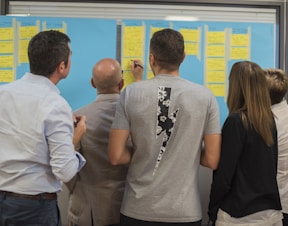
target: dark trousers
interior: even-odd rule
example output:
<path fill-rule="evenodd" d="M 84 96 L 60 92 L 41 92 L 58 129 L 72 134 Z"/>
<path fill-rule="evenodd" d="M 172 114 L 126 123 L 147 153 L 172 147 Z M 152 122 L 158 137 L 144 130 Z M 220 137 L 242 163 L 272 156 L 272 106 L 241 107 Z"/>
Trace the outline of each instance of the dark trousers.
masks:
<path fill-rule="evenodd" d="M 7 196 L 0 193 L 0 226 L 30 226 L 34 225 L 41 226 L 61 226 L 61 222 L 60 215 L 57 203 L 57 200 L 49 200 L 43 199 L 35 200 L 24 198 Z"/>
<path fill-rule="evenodd" d="M 283 223 L 283 226 L 288 226 L 288 214 L 287 213 L 283 213 L 283 221 L 282 219 Z"/>
<path fill-rule="evenodd" d="M 120 225 L 123 226 L 177 226 L 175 225 L 184 226 L 201 226 L 201 220 L 196 222 L 182 223 L 172 223 L 160 222 L 156 222 L 144 221 L 131 218 L 126 216 L 122 214 L 120 216 Z"/>
<path fill-rule="evenodd" d="M 120 226 L 120 224 L 114 224 L 112 225 L 106 225 L 109 226 Z M 72 224 L 72 226 L 79 226 L 76 224 Z"/>

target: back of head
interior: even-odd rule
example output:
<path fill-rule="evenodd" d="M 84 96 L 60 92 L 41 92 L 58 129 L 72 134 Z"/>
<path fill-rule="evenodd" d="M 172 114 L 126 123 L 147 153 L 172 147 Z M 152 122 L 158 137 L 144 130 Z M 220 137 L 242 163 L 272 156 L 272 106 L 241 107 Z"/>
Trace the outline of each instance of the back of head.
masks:
<path fill-rule="evenodd" d="M 244 125 L 247 127 L 252 127 L 262 136 L 265 141 L 267 145 L 273 144 L 272 130 L 273 120 L 273 116 L 271 110 L 271 103 L 269 95 L 268 88 L 264 72 L 260 66 L 253 62 L 247 61 L 238 62 L 233 65 L 229 76 L 229 89 L 227 103 L 230 113 L 237 112 L 241 112 Z"/>
<path fill-rule="evenodd" d="M 97 89 L 98 94 L 105 93 L 119 93 L 122 87 L 120 84 L 123 83 L 121 66 L 120 66 L 119 62 L 113 59 L 109 58 L 105 58 L 97 62 L 93 68 L 92 75 L 94 76 L 92 77 L 94 85 Z"/>
<path fill-rule="evenodd" d="M 156 61 L 159 66 L 168 70 L 177 70 L 182 62 L 184 58 L 184 40 L 182 35 L 180 32 L 170 29 L 164 29 L 154 33 L 150 41 L 150 53 L 154 55 Z"/>
<path fill-rule="evenodd" d="M 272 69 L 266 69 L 264 70 L 266 77 L 268 85 L 269 93 L 270 93 L 271 103 L 274 104 L 280 103 L 283 99 L 288 89 L 288 80 L 287 76 L 283 70 L 279 69 L 274 69 L 270 68 Z"/>
<path fill-rule="evenodd" d="M 70 53 L 70 49 L 69 45 L 70 39 L 67 35 L 58 31 L 48 30 L 50 31 L 44 31 L 37 34 L 30 40 L 28 47 L 28 55 L 30 66 L 30 72 L 34 74 L 41 75 L 48 77 L 51 75 L 62 61 L 67 65 Z"/>

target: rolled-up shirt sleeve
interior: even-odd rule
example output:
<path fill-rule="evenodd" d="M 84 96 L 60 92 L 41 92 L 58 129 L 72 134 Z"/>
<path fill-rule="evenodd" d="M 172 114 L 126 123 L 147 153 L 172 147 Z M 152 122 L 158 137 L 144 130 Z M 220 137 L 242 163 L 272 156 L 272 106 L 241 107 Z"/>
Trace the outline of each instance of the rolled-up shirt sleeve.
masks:
<path fill-rule="evenodd" d="M 77 157 L 79 160 L 79 164 L 77 172 L 78 172 L 82 169 L 86 162 L 86 159 L 79 153 L 77 152 L 75 153 Z"/>
<path fill-rule="evenodd" d="M 64 182 L 69 182 L 76 173 L 80 171 L 83 166 L 84 166 L 86 161 L 83 156 L 79 153 L 75 151 L 73 143 L 73 132 L 74 132 L 72 120 L 72 111 L 68 105 L 64 104 L 50 112 L 45 123 L 45 134 L 48 146 L 50 158 L 50 165 L 52 169 L 53 174 L 60 180 Z"/>

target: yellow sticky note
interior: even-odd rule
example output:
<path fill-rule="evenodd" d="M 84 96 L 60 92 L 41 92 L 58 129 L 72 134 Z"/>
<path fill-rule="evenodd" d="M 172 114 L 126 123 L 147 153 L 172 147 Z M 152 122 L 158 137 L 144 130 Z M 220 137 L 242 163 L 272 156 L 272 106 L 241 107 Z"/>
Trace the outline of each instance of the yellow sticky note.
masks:
<path fill-rule="evenodd" d="M 225 69 L 225 59 L 223 58 L 208 58 L 207 61 L 207 70 L 210 71 L 224 71 Z"/>
<path fill-rule="evenodd" d="M 128 26 L 123 28 L 123 42 L 122 46 L 123 56 L 128 57 L 142 57 L 144 54 L 144 26 Z"/>
<path fill-rule="evenodd" d="M 250 42 L 249 39 L 249 35 L 247 34 L 232 34 L 231 37 L 231 46 L 243 46 L 248 47 Z"/>
<path fill-rule="evenodd" d="M 210 44 L 224 44 L 225 42 L 225 32 L 207 32 L 207 43 Z"/>
<path fill-rule="evenodd" d="M 28 57 L 28 48 L 29 40 L 19 40 L 18 45 L 19 45 L 18 54 L 18 62 L 19 64 L 23 63 L 27 63 L 29 62 Z"/>
<path fill-rule="evenodd" d="M 207 48 L 207 56 L 210 57 L 224 57 L 225 55 L 225 46 L 223 45 L 208 45 Z"/>
<path fill-rule="evenodd" d="M 144 34 L 144 26 L 125 26 L 123 29 L 123 36 L 124 40 L 128 40 L 132 41 L 141 39 L 143 42 Z"/>
<path fill-rule="evenodd" d="M 8 27 L 6 28 L 0 28 L 0 40 L 13 40 L 14 38 L 14 31 L 12 27 Z"/>
<path fill-rule="evenodd" d="M 0 81 L 1 83 L 6 82 L 13 82 L 15 79 L 15 75 L 14 70 L 0 70 Z"/>
<path fill-rule="evenodd" d="M 134 76 L 133 75 L 131 71 L 131 70 L 129 71 L 124 71 L 123 75 L 124 81 L 124 85 L 123 89 L 124 88 L 130 84 L 134 82 L 135 82 Z"/>
<path fill-rule="evenodd" d="M 12 41 L 4 41 L 2 42 L 1 40 L 0 45 L 0 52 L 1 54 L 6 53 L 13 53 L 14 51 L 14 42 Z"/>
<path fill-rule="evenodd" d="M 185 42 L 189 41 L 190 42 L 200 42 L 200 30 L 192 29 L 180 29 L 179 31 L 183 36 Z"/>
<path fill-rule="evenodd" d="M 14 56 L 12 55 L 3 55 L 5 56 L 0 56 L 0 68 L 13 68 L 14 64 Z"/>
<path fill-rule="evenodd" d="M 244 48 L 246 47 L 240 48 L 242 47 L 236 48 L 238 47 L 233 47 L 231 48 L 230 49 L 230 59 L 233 60 L 240 60 L 238 59 L 245 60 L 249 60 L 250 58 L 250 53 L 249 48 Z"/>
<path fill-rule="evenodd" d="M 197 43 L 189 43 L 185 42 L 184 45 L 186 55 L 198 55 L 199 53 L 199 44 Z"/>
<path fill-rule="evenodd" d="M 131 42 L 133 43 L 125 41 L 124 40 L 123 47 L 123 56 L 128 57 L 142 57 L 144 52 L 143 42 L 137 42 L 139 43 Z"/>
<path fill-rule="evenodd" d="M 19 39 L 30 39 L 39 32 L 39 27 L 37 26 L 22 26 L 20 27 L 19 28 Z"/>
<path fill-rule="evenodd" d="M 225 95 L 225 85 L 224 83 L 222 84 L 207 84 L 207 88 L 209 88 L 215 96 L 224 97 Z"/>
<path fill-rule="evenodd" d="M 131 70 L 131 59 L 133 58 L 124 58 L 126 57 L 122 58 L 121 62 L 121 66 L 123 70 Z"/>
<path fill-rule="evenodd" d="M 207 83 L 224 83 L 226 79 L 225 78 L 225 71 L 208 71 L 207 74 L 206 79 Z"/>

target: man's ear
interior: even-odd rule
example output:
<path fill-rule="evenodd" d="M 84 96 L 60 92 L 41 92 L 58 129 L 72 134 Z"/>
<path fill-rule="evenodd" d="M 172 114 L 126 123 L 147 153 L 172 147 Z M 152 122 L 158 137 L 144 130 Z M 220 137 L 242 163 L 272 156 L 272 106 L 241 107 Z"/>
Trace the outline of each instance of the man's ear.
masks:
<path fill-rule="evenodd" d="M 63 73 L 66 68 L 66 66 L 64 62 L 65 61 L 61 61 L 57 68 L 57 69 L 59 73 Z"/>
<path fill-rule="evenodd" d="M 119 90 L 120 92 L 124 86 L 124 79 L 121 79 L 120 83 L 118 84 Z"/>
<path fill-rule="evenodd" d="M 153 54 L 151 52 L 149 55 L 149 63 L 150 65 L 154 65 L 155 63 L 155 58 Z"/>
<path fill-rule="evenodd" d="M 181 64 L 183 62 L 186 56 L 186 55 L 185 51 L 183 54 L 182 60 Z"/>
<path fill-rule="evenodd" d="M 93 88 L 97 88 L 96 87 L 94 83 L 93 78 L 91 78 L 90 82 Z"/>

